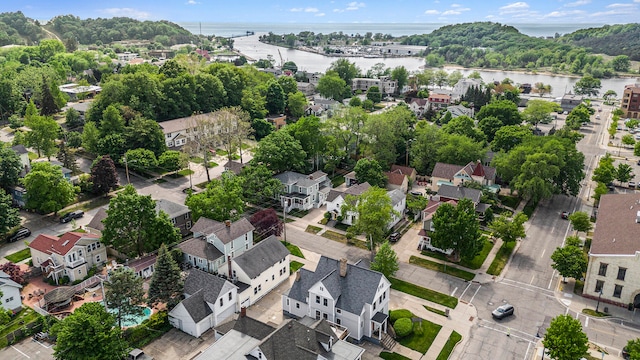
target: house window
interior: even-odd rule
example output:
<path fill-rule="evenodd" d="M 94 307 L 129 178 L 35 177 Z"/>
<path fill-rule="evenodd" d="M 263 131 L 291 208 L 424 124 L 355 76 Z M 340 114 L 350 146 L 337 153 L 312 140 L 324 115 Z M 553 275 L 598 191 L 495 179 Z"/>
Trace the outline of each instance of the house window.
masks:
<path fill-rule="evenodd" d="M 315 316 L 316 320 L 319 320 L 320 318 L 320 311 L 316 310 L 316 314 Z"/>
<path fill-rule="evenodd" d="M 336 309 L 336 312 L 339 314 L 341 314 L 341 309 Z"/>
<path fill-rule="evenodd" d="M 323 304 L 324 306 L 328 306 L 328 301 L 325 297 L 325 299 L 323 299 Z"/>
<path fill-rule="evenodd" d="M 228 294 L 228 298 L 230 302 L 232 300 L 232 296 L 233 296 L 231 292 Z"/>
<path fill-rule="evenodd" d="M 296 308 L 299 309 L 300 308 L 300 304 L 298 303 L 296 303 Z"/>
<path fill-rule="evenodd" d="M 272 280 L 275 280 L 275 275 L 272 274 Z"/>
<path fill-rule="evenodd" d="M 187 213 L 184 215 L 184 219 L 189 219 L 189 213 Z"/>
<path fill-rule="evenodd" d="M 376 308 L 376 304 L 377 303 L 373 302 L 373 309 L 375 312 Z"/>
<path fill-rule="evenodd" d="M 617 280 L 625 281 L 626 271 L 627 269 L 622 267 L 619 267 L 617 276 Z"/>
<path fill-rule="evenodd" d="M 614 291 L 613 294 L 614 297 L 619 298 L 621 297 L 621 294 L 623 286 L 621 285 L 615 285 Z"/>
<path fill-rule="evenodd" d="M 606 275 L 608 264 L 604 263 L 600 263 L 600 265 L 598 275 L 602 276 L 606 276 Z"/>
<path fill-rule="evenodd" d="M 604 281 L 598 280 L 596 281 L 595 292 L 597 293 L 601 292 L 603 288 L 604 284 Z"/>
<path fill-rule="evenodd" d="M 316 296 L 316 303 L 319 304 L 320 304 L 320 297 L 318 296 Z"/>
<path fill-rule="evenodd" d="M 328 314 L 324 313 L 323 312 L 323 317 L 326 321 L 328 318 Z"/>
<path fill-rule="evenodd" d="M 190 229 L 192 226 L 192 225 L 191 221 L 187 221 L 186 224 L 186 229 Z"/>
<path fill-rule="evenodd" d="M 174 226 L 176 224 L 176 220 L 177 219 L 173 218 L 172 217 L 171 222 Z"/>
<path fill-rule="evenodd" d="M 324 291 L 323 287 L 321 286 L 319 287 L 320 291 Z"/>
<path fill-rule="evenodd" d="M 220 306 L 223 306 L 223 298 L 220 298 L 220 302 L 219 300 L 220 303 Z"/>
<path fill-rule="evenodd" d="M 80 256 L 82 256 L 83 255 L 82 250 L 78 250 L 79 257 Z"/>
<path fill-rule="evenodd" d="M 256 286 L 254 289 L 254 295 L 257 294 L 258 290 L 258 289 Z"/>
<path fill-rule="evenodd" d="M 339 325 L 341 325 L 341 319 L 337 318 L 339 319 L 336 319 L 336 323 Z"/>
<path fill-rule="evenodd" d="M 248 242 L 246 245 L 245 243 L 245 250 L 248 250 L 249 246 Z"/>
<path fill-rule="evenodd" d="M 261 291 L 261 285 L 258 285 L 258 291 Z"/>
<path fill-rule="evenodd" d="M 101 260 L 100 255 L 96 255 L 96 262 L 100 262 Z"/>

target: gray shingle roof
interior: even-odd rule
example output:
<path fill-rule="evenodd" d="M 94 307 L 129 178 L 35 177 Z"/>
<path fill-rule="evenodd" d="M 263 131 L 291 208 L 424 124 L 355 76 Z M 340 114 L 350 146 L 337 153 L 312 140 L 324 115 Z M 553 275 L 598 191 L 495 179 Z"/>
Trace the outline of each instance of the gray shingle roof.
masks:
<path fill-rule="evenodd" d="M 87 225 L 87 227 L 100 231 L 104 231 L 104 224 L 101 222 L 107 217 L 106 208 L 107 207 L 101 207 Z"/>
<path fill-rule="evenodd" d="M 463 168 L 463 166 L 451 164 L 437 162 L 434 167 L 432 173 L 432 177 L 435 177 L 447 179 L 452 179 L 457 172 Z"/>
<path fill-rule="evenodd" d="M 175 203 L 165 199 L 156 200 L 156 212 L 163 211 L 168 214 L 170 219 L 172 219 L 190 212 L 189 208 L 186 206 L 181 204 Z"/>
<path fill-rule="evenodd" d="M 28 152 L 24 145 L 17 145 L 12 147 L 11 147 L 18 155 L 23 154 L 27 154 Z"/>
<path fill-rule="evenodd" d="M 329 358 L 326 352 L 319 342 L 319 333 L 295 320 L 288 320 L 260 344 L 260 349 L 268 360 L 292 359 L 301 360 L 317 360 L 319 355 L 325 355 L 325 358 Z M 323 340 L 330 334 L 324 334 Z"/>
<path fill-rule="evenodd" d="M 200 289 L 193 294 L 189 297 L 185 299 L 181 302 L 193 320 L 193 321 L 197 323 L 204 319 L 208 315 L 212 314 L 212 311 L 210 307 L 204 300 L 204 290 Z"/>
<path fill-rule="evenodd" d="M 220 222 L 202 217 L 193 225 L 191 231 L 195 234 L 202 234 L 208 236 L 214 234 L 225 244 L 226 244 L 239 237 L 254 230 L 254 226 L 245 218 L 241 218 L 227 226 L 224 222 Z"/>
<path fill-rule="evenodd" d="M 179 244 L 178 247 L 186 254 L 198 257 L 209 261 L 213 261 L 225 255 L 217 249 L 214 245 L 209 243 L 205 240 L 200 238 L 193 238 Z"/>
<path fill-rule="evenodd" d="M 288 250 L 275 236 L 271 235 L 240 255 L 234 258 L 233 260 L 252 280 L 284 258 L 290 254 Z"/>
<path fill-rule="evenodd" d="M 395 189 L 394 190 L 388 191 L 387 194 L 390 197 L 392 205 L 394 206 L 398 204 L 406 198 L 406 196 L 401 190 Z"/>
<path fill-rule="evenodd" d="M 640 199 L 639 194 L 606 194 L 601 197 L 599 206 L 597 219 L 590 251 L 590 255 L 600 256 L 605 255 L 635 255 L 640 249 L 640 241 L 638 241 L 638 229 L 640 226 L 636 221 L 638 215 Z"/>
<path fill-rule="evenodd" d="M 343 195 L 343 192 L 335 190 L 331 189 L 333 190 L 330 190 L 326 198 L 327 203 L 328 202 L 331 202 L 337 198 L 341 195 Z"/>
<path fill-rule="evenodd" d="M 307 175 L 291 171 L 287 171 L 278 175 L 273 176 L 284 184 L 287 185 L 295 184 L 302 187 L 309 187 L 316 184 L 321 182 L 323 180 L 320 180 L 322 176 L 326 176 L 327 174 L 321 171 L 317 171 L 309 175 Z"/>
<path fill-rule="evenodd" d="M 232 161 L 227 161 L 223 166 L 224 169 L 232 172 L 237 175 L 239 175 L 240 174 L 242 170 L 247 164 L 231 160 Z"/>
<path fill-rule="evenodd" d="M 344 278 L 339 275 L 339 269 L 340 261 L 323 256 L 319 260 L 315 272 L 310 271 L 303 268 L 299 270 L 300 274 L 299 280 L 294 282 L 289 292 L 289 297 L 305 304 L 311 287 L 320 281 L 331 290 L 329 290 L 337 301 L 336 306 L 341 309 L 349 312 L 353 314 L 360 314 L 365 304 L 370 304 L 374 301 L 377 288 L 383 276 L 381 273 L 368 269 L 349 264 L 347 266 L 347 274 Z"/>
<path fill-rule="evenodd" d="M 185 280 L 184 285 L 184 293 L 192 295 L 201 290 L 203 291 L 203 300 L 211 304 L 215 304 L 220 295 L 226 293 L 232 289 L 237 287 L 224 279 L 196 268 L 192 268 Z"/>
<path fill-rule="evenodd" d="M 367 182 L 365 182 L 361 184 L 357 184 L 349 187 L 343 192 L 346 194 L 358 196 L 360 195 L 370 188 L 372 186 Z"/>
<path fill-rule="evenodd" d="M 442 184 L 438 191 L 438 195 L 442 197 L 452 199 L 459 200 L 465 198 L 471 199 L 474 204 L 477 204 L 480 200 L 482 193 L 480 190 L 468 188 L 460 186 L 455 186 L 444 184 Z"/>
<path fill-rule="evenodd" d="M 241 316 L 234 320 L 230 321 L 220 325 L 221 326 L 216 327 L 216 331 L 222 334 L 226 334 L 229 330 L 235 330 L 259 340 L 262 340 L 275 331 L 275 328 L 260 321 L 247 316 Z"/>

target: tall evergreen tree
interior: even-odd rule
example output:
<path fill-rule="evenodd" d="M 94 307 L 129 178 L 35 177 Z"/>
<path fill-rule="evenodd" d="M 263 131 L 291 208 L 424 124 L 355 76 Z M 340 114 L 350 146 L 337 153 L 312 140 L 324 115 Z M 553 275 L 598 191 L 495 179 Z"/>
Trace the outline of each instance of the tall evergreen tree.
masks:
<path fill-rule="evenodd" d="M 147 302 L 151 306 L 161 303 L 167 304 L 167 308 L 171 308 L 178 302 L 184 286 L 179 267 L 164 244 L 162 244 L 159 249 L 154 272 L 150 283 Z"/>
<path fill-rule="evenodd" d="M 105 300 L 108 308 L 114 310 L 116 319 L 120 327 L 122 327 L 122 322 L 131 317 L 143 315 L 143 307 L 139 306 L 144 300 L 143 279 L 138 276 L 129 268 L 120 268 L 111 273 L 109 277 L 109 281 L 105 282 Z"/>
<path fill-rule="evenodd" d="M 52 115 L 56 113 L 60 110 L 56 103 L 49 84 L 43 74 L 42 83 L 42 101 L 40 114 L 44 116 L 48 116 Z"/>
<path fill-rule="evenodd" d="M 71 170 L 75 172 L 78 168 L 76 161 L 75 151 L 67 146 L 65 141 L 63 139 L 58 146 L 58 152 L 56 158 L 62 163 L 64 167 Z"/>

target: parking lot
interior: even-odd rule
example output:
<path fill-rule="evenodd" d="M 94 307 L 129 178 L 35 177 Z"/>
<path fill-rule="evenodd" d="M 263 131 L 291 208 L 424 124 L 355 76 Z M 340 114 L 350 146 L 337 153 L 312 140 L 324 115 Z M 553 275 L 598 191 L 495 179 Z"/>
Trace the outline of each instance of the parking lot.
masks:
<path fill-rule="evenodd" d="M 49 360 L 53 359 L 53 350 L 51 344 L 37 342 L 30 337 L 20 342 L 0 350 L 0 359 L 7 360 L 21 360 L 25 359 L 42 360 Z"/>

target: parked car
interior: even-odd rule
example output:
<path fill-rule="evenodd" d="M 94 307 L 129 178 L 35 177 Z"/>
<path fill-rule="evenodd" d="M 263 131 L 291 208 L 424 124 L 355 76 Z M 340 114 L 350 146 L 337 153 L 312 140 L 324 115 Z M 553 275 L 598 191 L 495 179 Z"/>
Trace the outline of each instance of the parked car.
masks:
<path fill-rule="evenodd" d="M 400 239 L 401 235 L 399 233 L 395 232 L 391 234 L 389 239 L 390 239 L 391 242 L 396 242 Z"/>
<path fill-rule="evenodd" d="M 23 227 L 17 230 L 17 231 L 7 238 L 7 242 L 14 242 L 19 240 L 25 238 L 29 237 L 31 235 L 31 231 L 27 228 Z"/>
<path fill-rule="evenodd" d="M 630 359 L 630 355 L 626 346 L 622 349 L 622 351 L 621 355 L 623 359 L 628 360 Z"/>
<path fill-rule="evenodd" d="M 568 218 L 570 215 L 570 213 L 566 211 L 563 211 L 561 214 L 561 218 L 564 219 L 568 219 Z"/>
<path fill-rule="evenodd" d="M 82 211 L 74 211 L 64 215 L 64 216 L 60 218 L 60 222 L 62 223 L 66 223 L 71 221 L 72 220 L 80 218 L 84 216 L 84 212 Z"/>
<path fill-rule="evenodd" d="M 514 314 L 514 308 L 512 305 L 508 304 L 504 304 L 495 309 L 492 313 L 493 318 L 498 319 L 502 319 L 506 317 L 510 316 Z"/>
<path fill-rule="evenodd" d="M 410 194 L 416 196 L 423 196 L 423 193 L 419 191 L 414 191 L 416 190 L 412 191 L 411 190 Z"/>
<path fill-rule="evenodd" d="M 636 183 L 633 181 L 629 181 L 628 183 L 628 187 L 631 188 L 636 188 Z"/>

